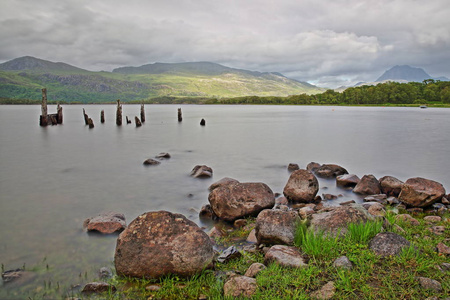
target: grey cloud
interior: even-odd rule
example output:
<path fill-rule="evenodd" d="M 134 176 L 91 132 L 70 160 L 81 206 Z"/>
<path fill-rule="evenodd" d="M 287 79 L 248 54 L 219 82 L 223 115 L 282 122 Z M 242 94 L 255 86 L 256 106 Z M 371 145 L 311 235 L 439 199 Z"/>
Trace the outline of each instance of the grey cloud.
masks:
<path fill-rule="evenodd" d="M 126 1 L 74 0 L 63 1 L 3 0 L 0 18 L 2 47 L 0 51 L 0 62 L 24 55 L 30 55 L 55 61 L 62 61 L 91 70 L 107 70 L 126 65 L 139 65 L 155 62 L 210 61 L 224 64 L 228 66 L 261 71 L 275 71 L 300 80 L 315 82 L 321 85 L 333 84 L 337 86 L 375 79 L 385 70 L 396 64 L 408 64 L 424 68 L 432 75 L 450 77 L 450 17 L 450 10 L 445 0 L 431 0 L 427 2 L 412 0 L 382 0 L 376 1 L 342 0 L 331 1 L 295 0 L 263 1 L 173 0 L 155 1 L 133 0 Z"/>

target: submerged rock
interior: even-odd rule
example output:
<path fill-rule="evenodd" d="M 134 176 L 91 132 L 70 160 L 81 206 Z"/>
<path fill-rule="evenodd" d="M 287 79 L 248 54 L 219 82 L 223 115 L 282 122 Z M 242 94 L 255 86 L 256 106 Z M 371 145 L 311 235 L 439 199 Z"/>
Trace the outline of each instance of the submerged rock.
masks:
<path fill-rule="evenodd" d="M 105 234 L 110 234 L 123 231 L 126 227 L 126 222 L 124 214 L 117 213 L 111 212 L 106 213 L 102 213 L 95 217 L 86 219 L 84 222 L 84 226 L 88 231 L 92 231 L 99 232 Z"/>
<path fill-rule="evenodd" d="M 114 293 L 117 290 L 115 286 L 104 282 L 90 282 L 92 283 L 87 283 L 84 287 L 82 291 L 82 293 L 88 294 L 95 293 L 101 293 L 108 292 L 110 291 Z"/>
<path fill-rule="evenodd" d="M 198 273 L 211 264 L 214 256 L 213 245 L 208 235 L 194 223 L 182 215 L 163 211 L 145 213 L 139 216 L 129 224 L 128 228 L 119 235 L 117 242 L 114 261 L 117 275 L 153 279 L 172 274 L 182 276 L 190 276 Z"/>
<path fill-rule="evenodd" d="M 194 167 L 191 172 L 190 175 L 195 178 L 207 178 L 212 177 L 213 173 L 213 169 L 205 165 L 198 165 Z"/>
<path fill-rule="evenodd" d="M 143 162 L 144 165 L 158 165 L 162 162 L 160 162 L 151 158 L 148 159 Z"/>
<path fill-rule="evenodd" d="M 321 166 L 316 170 L 315 169 L 315 174 L 320 177 L 329 178 L 336 177 L 341 175 L 348 174 L 348 171 L 344 168 L 338 165 L 334 164 L 324 164 Z"/>
<path fill-rule="evenodd" d="M 354 187 L 359 183 L 360 179 L 357 175 L 353 174 L 343 174 L 345 175 L 340 175 L 336 177 L 336 185 L 342 187 Z"/>

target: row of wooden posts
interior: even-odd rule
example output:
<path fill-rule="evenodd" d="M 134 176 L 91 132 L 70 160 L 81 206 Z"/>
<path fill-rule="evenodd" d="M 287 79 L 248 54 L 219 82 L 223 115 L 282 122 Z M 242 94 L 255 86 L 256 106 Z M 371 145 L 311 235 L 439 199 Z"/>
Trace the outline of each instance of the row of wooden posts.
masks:
<path fill-rule="evenodd" d="M 42 113 L 40 116 L 40 126 L 46 126 L 50 124 L 53 125 L 62 124 L 63 120 L 62 108 L 58 103 L 57 108 L 57 113 L 53 114 L 48 114 L 47 109 L 47 91 L 44 87 L 42 90 L 42 102 L 41 109 Z M 119 99 L 117 100 L 116 119 L 116 125 L 121 127 L 122 123 L 122 106 Z M 135 121 L 136 127 L 140 127 L 145 121 L 145 115 L 144 104 L 141 104 L 140 115 L 140 119 L 135 115 Z M 87 115 L 83 107 L 83 113 L 85 124 L 89 126 L 89 128 L 94 128 L 94 123 L 92 119 Z M 181 108 L 178 108 L 178 122 L 182 122 L 182 113 Z M 100 119 L 101 123 L 105 122 L 104 110 L 101 111 Z M 199 125 L 206 126 L 206 121 L 202 119 Z M 130 124 L 131 122 L 126 115 L 126 123 Z"/>

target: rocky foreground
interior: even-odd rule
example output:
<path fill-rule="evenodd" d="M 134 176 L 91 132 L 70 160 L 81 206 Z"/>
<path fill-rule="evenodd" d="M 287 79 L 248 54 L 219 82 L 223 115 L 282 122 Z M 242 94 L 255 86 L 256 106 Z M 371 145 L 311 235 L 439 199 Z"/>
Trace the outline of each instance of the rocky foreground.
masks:
<path fill-rule="evenodd" d="M 411 178 L 404 182 L 388 175 L 378 179 L 371 175 L 366 175 L 361 178 L 354 174 L 348 174 L 346 169 L 338 165 L 310 163 L 305 170 L 291 163 L 288 168 L 292 173 L 283 190 L 283 196 L 276 196 L 267 184 L 251 182 L 243 183 L 231 178 L 224 178 L 210 186 L 209 203 L 201 208 L 200 217 L 226 222 L 238 228 L 246 225 L 248 217 L 256 217 L 255 227 L 247 239 L 248 244 L 242 251 L 262 251 L 265 256 L 264 264 L 253 264 L 244 275 L 231 275 L 224 285 L 224 295 L 250 297 L 257 288 L 255 277 L 258 272 L 274 262 L 286 267 L 300 268 L 308 264 L 299 248 L 293 246 L 296 228 L 300 222 L 306 222 L 312 230 L 333 235 L 344 235 L 348 224 L 379 220 L 386 222 L 386 205 L 394 212 L 405 211 L 409 213 L 399 214 L 395 217 L 410 223 L 418 222 L 410 214 L 424 212 L 431 215 L 426 217 L 430 224 L 429 231 L 436 235 L 447 234 L 445 226 L 431 226 L 437 222 L 442 221 L 441 217 L 450 207 L 450 195 L 446 195 L 444 187 L 438 182 L 422 178 Z M 233 245 L 219 255 L 214 249 L 215 238 L 224 234 L 220 227 L 215 227 L 207 234 L 194 223 L 182 215 L 164 211 L 145 213 L 136 218 L 125 229 L 123 216 L 115 214 L 104 215 L 105 225 L 96 225 L 101 216 L 88 219 L 85 223 L 86 229 L 109 233 L 114 230 L 123 231 L 118 237 L 114 261 L 117 275 L 151 279 L 156 279 L 171 274 L 187 277 L 196 274 L 207 268 L 213 268 L 216 262 L 225 262 L 241 254 Z M 323 205 L 321 196 L 317 196 L 319 189 L 317 177 L 336 178 L 336 185 L 366 196 L 363 204 L 357 204 L 351 201 L 332 207 Z M 397 233 L 383 232 L 375 236 L 369 243 L 370 249 L 380 256 L 398 255 L 403 248 L 411 246 L 410 242 Z M 335 289 L 333 282 L 329 282 L 312 297 L 326 299 L 331 298 Z M 196 166 L 190 175 L 195 177 L 212 176 L 212 169 L 206 166 Z M 345 268 L 351 268 L 352 264 L 346 256 L 336 259 L 335 265 Z M 448 244 L 441 243 L 435 249 L 442 255 L 450 255 Z M 433 288 L 440 289 L 440 284 L 428 278 L 420 278 L 421 284 L 430 284 Z M 322 195 L 329 199 L 334 199 L 336 195 Z"/>

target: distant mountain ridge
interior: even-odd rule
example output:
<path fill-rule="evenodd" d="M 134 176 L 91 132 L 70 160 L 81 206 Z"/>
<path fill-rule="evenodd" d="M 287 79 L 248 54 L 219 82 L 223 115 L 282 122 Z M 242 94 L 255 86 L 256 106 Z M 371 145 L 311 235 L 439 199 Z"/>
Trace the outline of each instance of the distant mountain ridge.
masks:
<path fill-rule="evenodd" d="M 435 78 L 431 76 L 427 73 L 421 68 L 412 67 L 408 65 L 397 65 L 384 72 L 375 82 L 380 82 L 388 80 L 396 81 L 400 81 L 404 80 L 405 81 L 422 82 L 423 80 L 430 79 L 448 81 L 448 79 L 444 77 Z"/>
<path fill-rule="evenodd" d="M 166 97 L 189 97 L 216 98 L 250 96 L 285 96 L 305 93 L 309 94 L 318 93 L 325 90 L 307 83 L 288 78 L 279 73 L 273 72 L 258 72 L 232 68 L 209 62 L 167 63 L 159 63 L 149 64 L 138 67 L 126 67 L 118 68 L 110 72 L 93 72 L 79 68 L 60 62 L 56 63 L 29 56 L 25 56 L 0 64 L 0 97 L 16 99 L 40 99 L 40 89 L 47 88 L 49 100 L 56 100 L 72 102 L 110 102 L 120 99 L 124 101 L 141 101 L 146 99 Z"/>
<path fill-rule="evenodd" d="M 0 70 L 9 71 L 34 70 L 32 71 L 68 71 L 77 72 L 82 71 L 86 72 L 88 71 L 65 63 L 59 62 L 53 62 L 36 58 L 29 56 L 25 56 L 23 57 L 14 59 L 4 63 L 0 65 Z"/>

